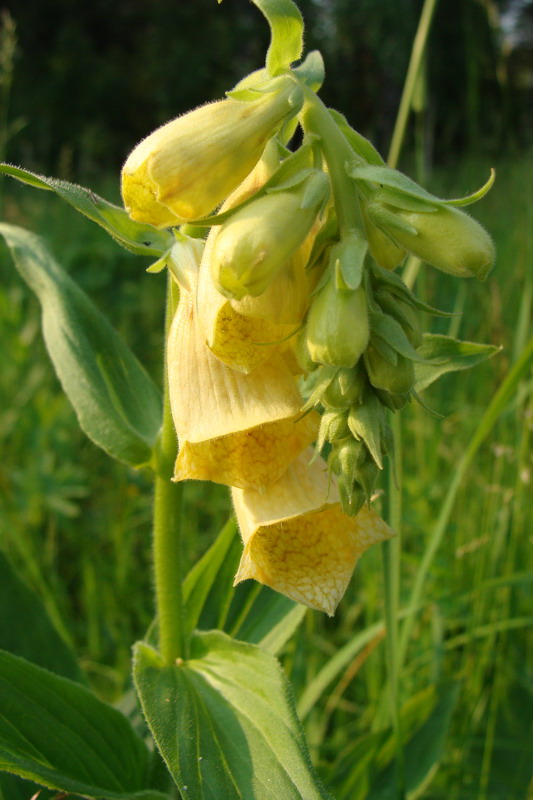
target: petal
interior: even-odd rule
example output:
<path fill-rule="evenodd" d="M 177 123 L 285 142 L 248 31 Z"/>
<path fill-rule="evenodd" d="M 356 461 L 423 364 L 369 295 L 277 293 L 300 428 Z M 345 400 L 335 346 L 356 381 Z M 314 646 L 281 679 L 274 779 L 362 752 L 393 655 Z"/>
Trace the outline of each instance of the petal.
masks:
<path fill-rule="evenodd" d="M 279 479 L 293 459 L 317 437 L 317 417 L 309 415 L 300 420 L 296 417 L 280 420 L 205 441 L 194 443 L 186 441 L 181 445 L 175 468 L 174 481 L 190 479 L 209 480 L 244 489 L 252 489 L 258 492 Z"/>
<path fill-rule="evenodd" d="M 198 290 L 198 311 L 200 322 L 207 345 L 213 354 L 221 361 L 234 369 L 246 374 L 251 372 L 269 359 L 279 346 L 294 330 L 294 324 L 279 324 L 263 318 L 243 315 L 233 307 L 231 301 L 220 294 L 213 283 L 210 271 L 210 259 L 215 239 L 220 231 L 212 229 L 207 240 L 200 268 Z"/>
<path fill-rule="evenodd" d="M 320 458 L 308 465 L 313 451 L 307 450 L 292 464 L 281 478 L 262 492 L 233 489 L 232 494 L 245 548 L 235 580 L 236 584 L 248 578 L 253 578 L 299 602 L 332 616 L 345 591 L 359 557 L 371 544 L 390 538 L 394 533 L 372 509 L 364 506 L 354 519 L 342 513 L 335 484 L 328 476 L 326 464 Z"/>
<path fill-rule="evenodd" d="M 296 382 L 283 357 L 278 353 L 250 375 L 241 375 L 216 359 L 205 346 L 195 310 L 194 293 L 182 292 L 180 304 L 169 333 L 168 350 L 168 374 L 172 413 L 180 444 L 180 451 L 176 464 L 175 480 L 194 478 L 219 482 L 246 488 L 260 488 L 278 479 L 292 459 L 316 438 L 319 415 L 311 414 L 300 419 L 301 399 Z"/>

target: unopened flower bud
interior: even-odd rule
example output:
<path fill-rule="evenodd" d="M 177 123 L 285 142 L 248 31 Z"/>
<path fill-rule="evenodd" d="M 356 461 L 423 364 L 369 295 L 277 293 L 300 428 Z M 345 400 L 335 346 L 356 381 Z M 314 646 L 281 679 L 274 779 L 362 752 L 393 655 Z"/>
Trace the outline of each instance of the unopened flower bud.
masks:
<path fill-rule="evenodd" d="M 307 336 L 305 328 L 296 335 L 293 349 L 297 361 L 302 370 L 306 373 L 312 372 L 317 366 L 313 361 L 310 355 L 307 343 Z"/>
<path fill-rule="evenodd" d="M 333 443 L 346 438 L 350 436 L 350 431 L 347 423 L 348 413 L 343 411 L 335 411 L 331 412 L 327 412 L 322 415 L 318 438 L 318 443 L 323 443 L 327 441 Z"/>
<path fill-rule="evenodd" d="M 293 253 L 304 241 L 311 229 L 329 190 L 329 181 L 323 172 L 315 171 L 291 190 L 273 192 L 260 197 L 238 211 L 223 225 L 214 242 L 211 259 L 211 274 L 216 287 L 224 296 L 239 300 L 248 295 L 257 296 L 264 292 L 287 262 Z"/>
<path fill-rule="evenodd" d="M 411 390 L 414 384 L 415 377 L 414 372 L 413 362 L 400 354 L 397 354 L 397 363 L 393 364 L 381 355 L 381 354 L 373 345 L 369 345 L 364 355 L 365 363 L 369 379 L 372 385 L 378 389 L 382 389 L 388 392 L 392 395 L 401 395 Z"/>
<path fill-rule="evenodd" d="M 413 304 L 390 292 L 384 287 L 380 287 L 374 294 L 376 300 L 384 312 L 392 316 L 400 323 L 405 334 L 411 345 L 415 348 L 419 347 L 422 343 L 423 339 L 419 313 Z"/>
<path fill-rule="evenodd" d="M 271 91 L 266 92 L 257 100 L 245 102 L 229 98 L 200 107 L 162 126 L 137 145 L 129 156 L 122 170 L 122 193 L 126 209 L 133 219 L 160 227 L 170 226 L 205 217 L 249 174 L 261 156 L 267 142 L 282 121 L 299 110 L 303 99 L 301 91 L 292 80 L 285 78 L 278 78 Z"/>
<path fill-rule="evenodd" d="M 394 213 L 398 218 L 414 228 L 416 232 L 411 232 L 400 227 L 391 228 L 391 234 L 397 243 L 421 259 L 438 268 L 457 277 L 477 277 L 484 280 L 494 263 L 495 252 L 493 243 L 489 235 L 481 225 L 465 212 L 449 205 L 442 205 L 434 212 L 411 212 L 397 209 Z"/>
<path fill-rule="evenodd" d="M 348 438 L 337 443 L 333 448 L 328 462 L 333 471 L 337 473 L 339 490 L 343 511 L 350 516 L 355 515 L 365 502 L 370 500 L 379 474 L 379 469 L 364 443 L 353 438 Z"/>
<path fill-rule="evenodd" d="M 391 394 L 385 390 L 375 389 L 376 395 L 383 406 L 385 406 L 394 412 L 405 407 L 409 399 L 409 393 L 401 394 Z"/>
<path fill-rule="evenodd" d="M 343 475 L 353 480 L 356 470 L 367 460 L 367 450 L 365 444 L 361 441 L 357 441 L 351 435 L 343 440 L 337 441 L 330 454 L 329 463 L 334 472 L 339 475 Z"/>
<path fill-rule="evenodd" d="M 310 309 L 307 325 L 307 336 L 310 355 L 315 362 L 340 367 L 353 367 L 367 346 L 369 338 L 369 326 L 366 293 L 362 287 L 355 290 L 339 289 L 336 284 L 335 275 L 333 272 L 325 285 L 314 299 Z"/>
<path fill-rule="evenodd" d="M 384 233 L 372 222 L 367 213 L 363 209 L 363 217 L 367 236 L 368 246 L 371 254 L 377 263 L 388 270 L 392 270 L 398 266 L 406 256 L 406 250 L 398 245 L 388 236 Z"/>
<path fill-rule="evenodd" d="M 322 398 L 322 403 L 329 407 L 346 409 L 360 402 L 367 380 L 364 368 L 359 368 L 358 364 L 355 368 L 340 368 L 324 391 Z"/>

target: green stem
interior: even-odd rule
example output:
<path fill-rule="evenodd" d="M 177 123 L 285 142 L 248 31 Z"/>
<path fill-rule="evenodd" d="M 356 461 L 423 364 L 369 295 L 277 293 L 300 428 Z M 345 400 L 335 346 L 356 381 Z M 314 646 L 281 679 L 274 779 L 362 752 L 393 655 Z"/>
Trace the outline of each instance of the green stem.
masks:
<path fill-rule="evenodd" d="M 438 0 L 425 0 L 411 52 L 410 60 L 391 142 L 387 163 L 390 167 L 395 168 L 398 162 L 403 142 L 413 96 L 416 88 L 417 80 L 423 60 L 433 16 Z"/>
<path fill-rule="evenodd" d="M 330 176 L 340 234 L 341 238 L 349 234 L 364 234 L 364 229 L 354 181 L 348 175 L 346 169 L 347 164 L 354 161 L 355 157 L 353 150 L 322 101 L 308 87 L 304 87 L 305 95 L 305 101 L 301 114 L 302 124 L 305 130 L 318 134 L 320 138 L 320 145 L 325 158 Z"/>
<path fill-rule="evenodd" d="M 160 652 L 165 663 L 170 664 L 180 657 L 187 658 L 182 591 L 182 506 L 183 484 L 171 482 L 177 447 L 176 435 L 171 415 L 166 364 L 165 357 L 163 422 L 157 451 L 153 527 L 153 555 Z M 177 293 L 174 282 L 169 274 L 168 284 L 166 335 L 177 304 Z"/>
<path fill-rule="evenodd" d="M 391 424 L 394 440 L 394 466 L 391 459 L 389 463 L 388 497 L 389 501 L 389 523 L 396 534 L 395 538 L 383 543 L 382 550 L 384 581 L 386 636 L 386 650 L 388 666 L 389 683 L 390 715 L 396 743 L 396 779 L 397 797 L 401 800 L 405 797 L 405 776 L 402 728 L 400 714 L 400 665 L 398 655 L 398 625 L 400 590 L 400 564 L 401 544 L 402 498 L 401 488 L 402 482 L 402 441 L 400 420 L 397 414 L 392 416 Z"/>

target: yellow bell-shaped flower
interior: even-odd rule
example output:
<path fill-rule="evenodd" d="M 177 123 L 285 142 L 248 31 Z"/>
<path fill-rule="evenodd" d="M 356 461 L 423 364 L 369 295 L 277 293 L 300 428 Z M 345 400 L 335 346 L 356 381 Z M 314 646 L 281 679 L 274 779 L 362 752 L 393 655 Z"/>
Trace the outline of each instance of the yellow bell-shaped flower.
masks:
<path fill-rule="evenodd" d="M 295 380 L 282 356 L 278 352 L 250 375 L 244 375 L 228 367 L 214 356 L 207 347 L 197 317 L 195 292 L 183 291 L 179 306 L 169 332 L 168 347 L 168 374 L 171 408 L 180 446 L 175 468 L 175 480 L 193 479 L 209 480 L 243 488 L 261 489 L 279 478 L 293 459 L 317 437 L 318 415 L 314 413 L 300 419 L 301 398 Z"/>
<path fill-rule="evenodd" d="M 160 227 L 166 227 L 205 217 L 249 174 L 261 156 L 267 142 L 284 119 L 298 112 L 302 102 L 302 92 L 291 79 L 283 77 L 278 79 L 257 100 L 245 102 L 229 98 L 200 107 L 162 126 L 137 145 L 127 159 L 122 170 L 122 194 L 126 209 L 133 219 Z"/>
<path fill-rule="evenodd" d="M 234 584 L 252 578 L 311 608 L 333 614 L 345 591 L 357 562 L 362 553 L 373 544 L 390 538 L 394 533 L 373 510 L 365 505 L 353 519 L 342 512 L 334 479 L 328 476 L 327 466 L 321 458 L 309 463 L 314 451 L 309 448 L 294 461 L 279 480 L 262 491 L 233 489 L 232 495 L 243 542 L 245 546 Z"/>

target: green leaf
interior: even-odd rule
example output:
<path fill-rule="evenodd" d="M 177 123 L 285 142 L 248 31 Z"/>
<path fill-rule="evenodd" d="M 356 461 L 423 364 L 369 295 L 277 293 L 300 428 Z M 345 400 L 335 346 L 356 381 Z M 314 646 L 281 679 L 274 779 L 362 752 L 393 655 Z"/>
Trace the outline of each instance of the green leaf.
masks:
<path fill-rule="evenodd" d="M 183 599 L 185 606 L 185 618 L 189 635 L 198 624 L 207 599 L 215 584 L 223 589 L 225 582 L 227 590 L 231 592 L 232 580 L 238 561 L 238 552 L 234 546 L 237 542 L 236 537 L 236 524 L 234 519 L 230 519 L 220 532 L 215 541 L 203 556 L 196 563 L 187 575 L 183 583 Z M 229 578 L 231 582 L 220 580 L 222 570 L 229 561 L 231 565 Z M 229 601 L 218 597 L 218 609 Z M 236 551 L 233 558 L 232 550 Z M 212 626 L 217 623 L 213 620 Z"/>
<path fill-rule="evenodd" d="M 150 460 L 161 423 L 161 401 L 157 388 L 135 357 L 101 313 L 78 286 L 56 263 L 39 237 L 19 227 L 0 223 L 0 234 L 4 236 L 19 272 L 41 302 L 43 333 L 48 351 L 64 390 L 75 410 L 81 427 L 90 438 L 112 456 L 137 467 Z"/>
<path fill-rule="evenodd" d="M 239 589 L 249 588 L 248 598 L 252 601 L 246 604 L 244 612 L 239 615 L 237 624 L 230 630 L 236 639 L 257 645 L 273 655 L 278 654 L 295 631 L 302 621 L 307 611 L 306 607 L 291 600 L 266 586 L 262 586 L 254 593 L 255 585 L 249 582 L 250 586 L 246 587 L 242 584 L 235 588 L 235 606 L 243 605 Z"/>
<path fill-rule="evenodd" d="M 0 772 L 0 800 L 28 800 L 34 797 L 39 790 L 38 800 L 48 800 L 53 796 L 49 790 L 43 789 L 34 783 L 22 779 L 15 775 L 4 772 Z M 56 792 L 52 793 L 57 797 Z"/>
<path fill-rule="evenodd" d="M 348 123 L 345 117 L 336 110 L 330 109 L 330 114 L 356 154 L 365 162 L 378 166 L 384 166 L 385 162 L 380 155 L 371 142 L 353 129 Z"/>
<path fill-rule="evenodd" d="M 449 372 L 467 369 L 483 362 L 501 350 L 498 346 L 458 340 L 448 336 L 437 334 L 424 334 L 424 341 L 417 351 L 419 355 L 426 359 L 426 363 L 420 362 L 414 364 L 415 374 L 415 391 L 422 391 L 444 374 Z M 430 359 L 433 363 L 427 363 Z"/>
<path fill-rule="evenodd" d="M 6 652 L 0 652 L 0 768 L 52 788 L 92 797 L 104 797 L 110 800 L 164 800 L 165 795 L 146 788 L 149 752 L 122 714 L 99 700 L 88 689 Z"/>
<path fill-rule="evenodd" d="M 386 202 L 392 205 L 397 205 L 408 198 L 417 199 L 425 202 L 428 211 L 434 210 L 443 201 L 428 192 L 401 172 L 386 166 L 374 165 L 360 165 L 356 163 L 347 168 L 348 173 L 352 178 L 378 185 L 380 190 L 384 190 L 385 187 L 391 190 L 395 190 L 398 194 L 388 193 Z M 397 202 L 393 201 L 392 197 L 397 197 Z"/>
<path fill-rule="evenodd" d="M 69 679 L 84 682 L 84 678 L 73 653 L 56 630 L 39 598 L 25 585 L 15 572 L 5 555 L 0 550 L 0 608 L 6 611 L 0 615 L 0 648 L 19 656 L 23 657 L 36 664 Z"/>
<path fill-rule="evenodd" d="M 322 56 L 319 51 L 315 50 L 310 52 L 298 67 L 294 71 L 314 92 L 318 92 L 325 78 L 325 70 Z"/>
<path fill-rule="evenodd" d="M 291 64 L 300 58 L 303 48 L 303 20 L 300 12 L 292 0 L 252 0 L 266 18 L 271 30 L 271 40 L 266 59 L 266 66 L 269 73 L 273 76 L 277 75 L 286 70 Z"/>
<path fill-rule="evenodd" d="M 404 745 L 404 763 L 407 797 L 411 797 L 422 789 L 432 777 L 443 755 L 446 738 L 458 696 L 458 684 L 448 684 L 438 690 L 436 701 L 429 715 L 422 725 L 417 729 Z M 397 787 L 395 777 L 395 765 L 391 758 L 390 763 L 377 776 L 372 782 L 367 800 L 397 800 Z M 391 738 L 390 756 L 394 750 L 394 737 Z"/>
<path fill-rule="evenodd" d="M 109 202 L 88 189 L 65 181 L 40 175 L 5 163 L 0 163 L 0 172 L 29 185 L 54 192 L 78 211 L 105 229 L 116 241 L 135 254 L 151 256 L 160 256 L 172 247 L 174 241 L 171 232 L 157 229 L 150 225 L 132 221 L 124 209 Z"/>
<path fill-rule="evenodd" d="M 195 635 L 192 641 L 191 659 L 185 663 L 164 665 L 156 652 L 144 643 L 136 644 L 134 659 L 134 677 L 148 725 L 175 781 L 183 795 L 198 800 L 280 800 L 312 800 L 330 797 L 320 784 L 312 768 L 302 730 L 296 715 L 288 681 L 277 660 L 254 645 L 236 642 L 219 631 Z"/>

